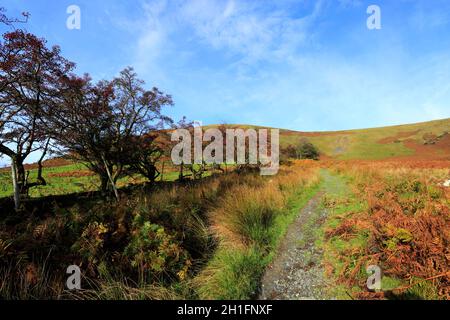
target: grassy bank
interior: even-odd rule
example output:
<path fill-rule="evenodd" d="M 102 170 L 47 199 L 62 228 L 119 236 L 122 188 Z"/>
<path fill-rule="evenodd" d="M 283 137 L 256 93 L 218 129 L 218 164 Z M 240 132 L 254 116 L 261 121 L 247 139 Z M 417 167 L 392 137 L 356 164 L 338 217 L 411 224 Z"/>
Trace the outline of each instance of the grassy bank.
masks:
<path fill-rule="evenodd" d="M 330 297 L 361 299 L 403 298 L 434 299 L 449 298 L 448 262 L 450 243 L 449 217 L 450 189 L 441 185 L 448 177 L 448 162 L 355 162 L 299 161 L 282 168 L 277 176 L 264 177 L 252 172 L 242 173 L 232 172 L 185 183 L 162 184 L 156 188 L 137 188 L 123 194 L 120 201 L 99 197 L 74 198 L 69 202 L 59 202 L 57 197 L 45 206 L 31 208 L 26 212 L 5 212 L 0 217 L 0 298 L 7 299 L 176 299 L 251 299 L 257 296 L 261 277 L 276 253 L 280 241 L 302 207 L 320 190 L 324 195 L 319 212 L 325 210 L 328 218 L 317 223 L 316 214 L 305 225 L 306 232 L 314 232 L 317 246 L 323 250 L 323 263 L 329 283 Z M 66 267 L 73 264 L 80 266 L 82 273 L 82 290 L 75 293 L 65 291 Z M 367 265 L 379 265 L 383 272 L 382 289 L 375 293 L 366 289 Z"/>
<path fill-rule="evenodd" d="M 200 299 L 250 299 L 255 297 L 258 292 L 260 280 L 265 269 L 272 259 L 275 253 L 279 242 L 299 211 L 320 188 L 320 180 L 317 168 L 313 167 L 306 168 L 299 167 L 303 164 L 297 164 L 295 168 L 291 168 L 289 172 L 285 172 L 279 177 L 270 179 L 266 184 L 259 186 L 248 186 L 233 190 L 224 197 L 218 210 L 213 211 L 210 215 L 214 232 L 219 241 L 218 246 L 212 258 L 198 276 L 193 279 L 194 286 Z"/>
<path fill-rule="evenodd" d="M 259 176 L 248 174 L 239 175 L 231 173 L 184 184 L 175 184 L 152 190 L 138 190 L 128 195 L 123 195 L 119 202 L 110 199 L 86 198 L 66 206 L 56 202 L 42 210 L 23 212 L 18 216 L 13 212 L 3 214 L 0 219 L 0 297 L 7 299 L 72 298 L 64 288 L 67 266 L 74 264 L 80 266 L 84 278 L 81 292 L 76 293 L 79 298 L 101 298 L 108 299 L 137 297 L 158 299 L 162 297 L 176 297 L 188 295 L 182 289 L 187 280 L 197 273 L 208 260 L 215 246 L 214 240 L 209 232 L 206 214 L 215 207 L 217 202 L 228 189 L 251 180 L 259 180 Z"/>
<path fill-rule="evenodd" d="M 283 168 L 276 177 L 264 177 L 256 173 L 230 173 L 182 184 L 174 184 L 152 190 L 137 189 L 128 195 L 124 194 L 119 202 L 110 199 L 88 198 L 65 205 L 57 202 L 42 209 L 27 212 L 4 214 L 0 220 L 0 297 L 6 299 L 141 299 L 206 298 L 213 293 L 214 297 L 236 299 L 249 298 L 257 291 L 259 277 L 270 260 L 278 241 L 298 210 L 317 189 L 319 180 L 314 163 L 306 161 L 289 168 Z M 65 291 L 66 267 L 73 264 L 78 265 L 82 272 L 82 290 L 74 293 Z"/>

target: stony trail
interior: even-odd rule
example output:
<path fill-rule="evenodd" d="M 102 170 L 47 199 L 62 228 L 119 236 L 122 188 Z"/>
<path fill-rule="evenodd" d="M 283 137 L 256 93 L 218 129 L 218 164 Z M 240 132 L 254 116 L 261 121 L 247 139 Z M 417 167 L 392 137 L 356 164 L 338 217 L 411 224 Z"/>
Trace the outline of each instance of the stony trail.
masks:
<path fill-rule="evenodd" d="M 317 231 L 325 220 L 328 214 L 327 210 L 321 205 L 323 196 L 336 194 L 344 190 L 343 183 L 339 178 L 331 174 L 327 171 L 322 171 L 323 187 L 300 211 L 297 217 L 288 229 L 286 234 L 277 251 L 277 255 L 267 269 L 262 279 L 259 299 L 301 300 L 322 299 L 333 298 L 326 295 L 326 281 L 322 264 L 322 251 L 315 243 L 319 236 Z"/>

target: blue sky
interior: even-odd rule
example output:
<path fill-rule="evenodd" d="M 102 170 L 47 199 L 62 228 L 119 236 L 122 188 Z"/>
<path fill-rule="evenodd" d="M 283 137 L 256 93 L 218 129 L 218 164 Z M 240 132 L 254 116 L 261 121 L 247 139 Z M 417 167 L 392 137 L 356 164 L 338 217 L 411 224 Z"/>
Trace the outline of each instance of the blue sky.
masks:
<path fill-rule="evenodd" d="M 303 0 L 251 1 L 229 0 L 155 0 L 125 1 L 112 0 L 68 1 L 40 0 L 1 0 L 11 17 L 28 10 L 32 16 L 25 26 L 27 30 L 47 39 L 49 44 L 60 44 L 64 56 L 77 63 L 77 73 L 89 72 L 95 79 L 110 78 L 130 64 L 147 83 L 173 95 L 176 106 L 169 111 L 175 118 L 185 115 L 192 120 L 201 120 L 204 124 L 221 123 L 242 123 L 309 131 L 349 129 L 415 122 L 450 117 L 450 0 L 401 1 Z M 382 30 L 369 30 L 366 26 L 367 6 L 376 3 L 381 9 Z M 73 4 L 81 7 L 81 30 L 66 29 L 67 7 Z"/>

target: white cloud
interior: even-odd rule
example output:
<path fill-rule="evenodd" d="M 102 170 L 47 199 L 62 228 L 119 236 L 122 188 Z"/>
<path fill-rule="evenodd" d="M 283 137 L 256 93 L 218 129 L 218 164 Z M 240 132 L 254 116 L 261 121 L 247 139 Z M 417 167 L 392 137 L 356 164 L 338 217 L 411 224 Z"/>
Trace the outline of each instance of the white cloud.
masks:
<path fill-rule="evenodd" d="M 313 8 L 297 11 L 293 16 L 288 6 L 274 6 L 269 10 L 263 7 L 269 2 L 193 0 L 187 2 L 159 0 L 144 6 L 145 17 L 141 26 L 136 25 L 137 39 L 133 65 L 137 66 L 138 72 L 176 96 L 175 100 L 188 115 L 197 119 L 213 119 L 279 126 L 295 129 L 310 130 L 342 129 L 428 120 L 448 116 L 449 86 L 443 83 L 450 83 L 450 57 L 442 56 L 414 58 L 404 46 L 403 37 L 395 32 L 366 43 L 366 33 L 356 33 L 361 38 L 350 36 L 344 39 L 356 42 L 341 51 L 330 45 L 331 52 L 326 51 L 328 44 L 316 38 L 316 29 L 328 2 L 318 1 Z M 342 6 L 359 6 L 359 1 L 343 1 Z M 359 46 L 363 47 L 361 52 L 351 52 L 349 56 L 343 53 Z M 355 29 L 345 29 L 351 34 Z"/>
<path fill-rule="evenodd" d="M 235 8 L 235 2 L 233 0 L 229 0 L 227 3 L 227 4 L 223 13 L 223 17 L 226 18 L 230 17 L 234 12 Z"/>
<path fill-rule="evenodd" d="M 307 40 L 310 33 L 310 27 L 320 12 L 322 1 L 317 2 L 311 12 L 307 12 L 301 17 L 291 17 L 289 12 L 284 8 L 275 6 L 272 11 L 264 8 L 268 3 L 260 1 L 254 3 L 230 0 L 226 2 L 213 0 L 169 1 L 157 1 L 145 2 L 143 9 L 145 17 L 142 23 L 135 23 L 135 30 L 139 33 L 136 51 L 137 64 L 147 67 L 157 64 L 158 54 L 167 49 L 175 42 L 180 35 L 190 32 L 191 41 L 208 46 L 216 50 L 222 50 L 224 54 L 239 55 L 236 62 L 238 66 L 241 62 L 246 65 L 253 64 L 263 61 L 273 61 L 273 59 L 285 59 L 294 54 L 299 47 Z"/>
<path fill-rule="evenodd" d="M 318 1 L 312 11 L 299 18 L 291 17 L 289 12 L 284 8 L 275 7 L 271 10 L 262 10 L 267 3 L 262 1 L 252 3 L 228 1 L 225 5 L 222 1 L 200 0 L 193 0 L 185 3 L 180 9 L 180 14 L 200 39 L 215 48 L 228 50 L 232 53 L 239 53 L 247 63 L 276 58 L 282 58 L 293 51 L 305 41 L 310 30 L 308 28 L 318 15 L 322 2 Z"/>

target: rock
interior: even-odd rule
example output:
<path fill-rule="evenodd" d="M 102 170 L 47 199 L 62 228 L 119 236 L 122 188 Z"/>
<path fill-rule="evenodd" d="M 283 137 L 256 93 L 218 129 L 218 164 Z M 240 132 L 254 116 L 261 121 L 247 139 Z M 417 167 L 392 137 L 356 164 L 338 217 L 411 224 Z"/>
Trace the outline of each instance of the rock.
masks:
<path fill-rule="evenodd" d="M 450 179 L 446 181 L 443 183 L 444 188 L 445 187 L 450 187 Z"/>

